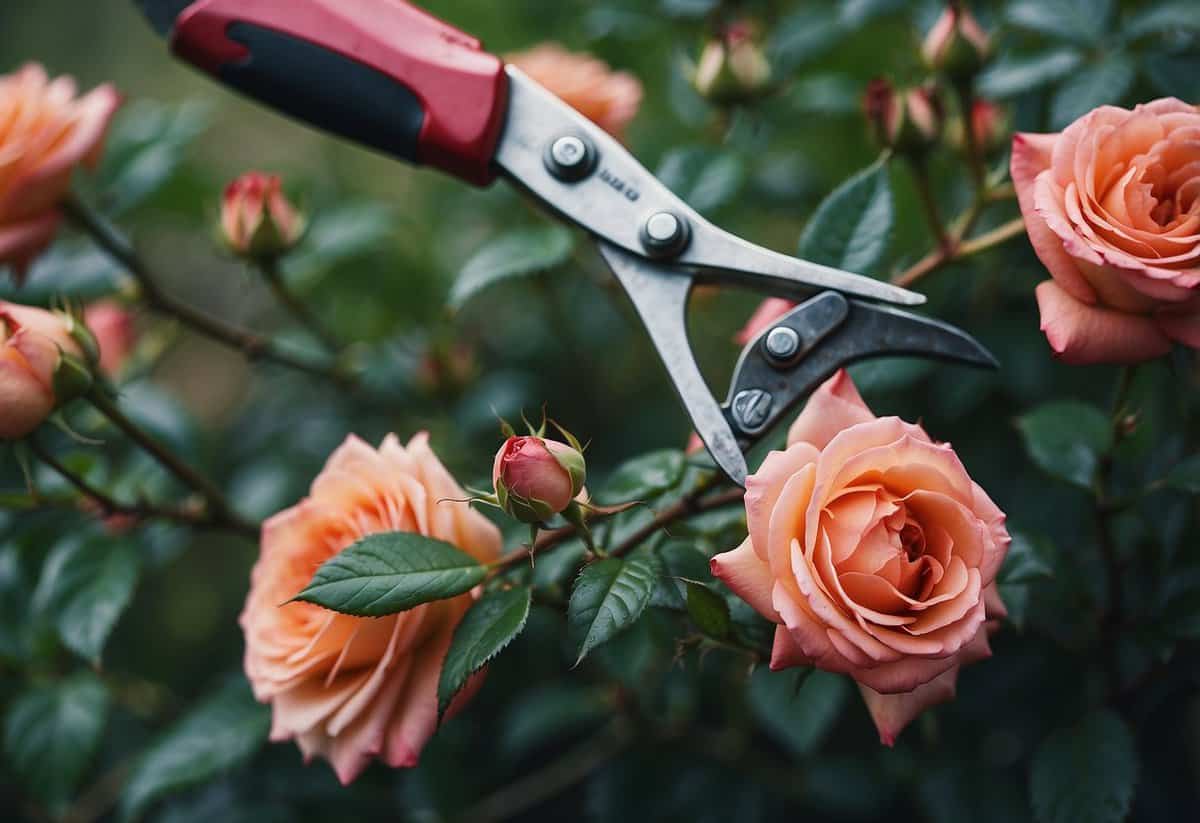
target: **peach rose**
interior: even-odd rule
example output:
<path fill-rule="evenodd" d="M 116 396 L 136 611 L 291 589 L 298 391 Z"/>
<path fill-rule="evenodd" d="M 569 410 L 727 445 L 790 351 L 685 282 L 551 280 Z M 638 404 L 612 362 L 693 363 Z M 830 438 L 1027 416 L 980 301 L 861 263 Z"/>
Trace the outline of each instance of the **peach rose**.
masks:
<path fill-rule="evenodd" d="M 771 453 L 747 483 L 748 538 L 739 548 L 712 558 L 712 572 L 777 627 L 770 668 L 807 665 L 852 676 L 858 682 L 884 743 L 890 746 L 901 729 L 925 708 L 952 698 L 959 667 L 990 654 L 985 620 L 1005 613 L 993 581 L 1009 547 L 1004 515 L 969 476 L 949 445 L 934 443 L 921 428 L 894 418 L 875 418 L 843 370 L 819 388 L 791 428 L 786 451 Z"/>
<path fill-rule="evenodd" d="M 84 309 L 84 322 L 95 338 L 99 349 L 99 365 L 102 371 L 109 375 L 114 375 L 118 373 L 135 346 L 137 337 L 133 316 L 125 306 L 114 300 L 101 300 L 90 304 Z"/>
<path fill-rule="evenodd" d="M 496 527 L 461 500 L 467 496 L 430 449 L 426 434 L 417 434 L 406 447 L 390 434 L 377 450 L 352 435 L 336 450 L 314 482 L 309 498 L 269 519 L 263 527 L 261 553 L 253 570 L 250 590 L 240 621 L 246 638 L 245 670 L 258 699 L 273 705 L 272 741 L 295 739 L 307 760 L 316 754 L 330 760 L 341 782 L 350 783 L 375 756 L 395 767 L 412 767 L 437 726 L 437 683 L 454 630 L 473 600 L 472 594 L 429 603 L 389 617 L 370 619 L 343 615 L 303 601 L 283 604 L 304 588 L 320 564 L 368 534 L 390 531 L 411 531 L 451 543 L 484 562 L 498 558 L 502 540 Z M 459 696 L 458 704 L 469 698 L 470 687 Z"/>
<path fill-rule="evenodd" d="M 100 157 L 110 121 L 120 102 L 117 92 L 107 84 L 77 99 L 75 83 L 69 76 L 50 80 L 42 66 L 30 63 L 15 73 L 0 77 L 0 266 L 9 265 L 20 283 L 33 259 L 48 247 L 60 222 L 59 204 L 68 191 L 72 172 L 79 165 L 94 167 Z"/>
<path fill-rule="evenodd" d="M 524 52 L 508 55 L 507 60 L 605 130 L 620 138 L 639 110 L 643 94 L 642 85 L 636 77 L 626 72 L 614 72 L 606 63 L 589 55 L 570 52 L 555 43 L 546 43 Z"/>
<path fill-rule="evenodd" d="M 1069 363 L 1135 363 L 1166 354 L 1174 342 L 1200 349 L 1200 167 L 1200 110 L 1169 97 L 1136 107 L 1133 111 L 1107 106 L 1092 111 L 1058 134 L 1019 134 L 1014 137 L 1011 170 L 1031 243 L 1053 278 L 1037 287 L 1042 329 L 1058 357 Z"/>
<path fill-rule="evenodd" d="M 83 360 L 84 353 L 71 334 L 67 321 L 63 316 L 38 308 L 23 306 L 0 301 L 0 440 L 24 437 L 38 427 L 54 410 L 58 404 L 55 381 L 64 353 Z"/>

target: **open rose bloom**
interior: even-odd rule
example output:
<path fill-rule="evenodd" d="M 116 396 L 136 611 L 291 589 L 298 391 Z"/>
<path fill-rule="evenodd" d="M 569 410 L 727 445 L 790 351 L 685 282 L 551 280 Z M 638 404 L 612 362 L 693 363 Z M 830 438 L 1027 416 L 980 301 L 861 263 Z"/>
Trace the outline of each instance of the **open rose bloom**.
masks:
<path fill-rule="evenodd" d="M 306 602 L 285 602 L 302 590 L 322 563 L 370 533 L 406 530 L 449 542 L 484 563 L 498 558 L 502 546 L 499 531 L 484 517 L 461 501 L 466 495 L 431 450 L 423 433 L 404 446 L 392 435 L 377 450 L 352 436 L 332 455 L 304 501 L 270 519 L 263 527 L 261 554 L 252 574 L 251 589 L 240 620 L 246 640 L 245 669 L 258 699 L 273 704 L 272 741 L 295 739 L 306 758 L 319 755 L 331 761 L 341 782 L 349 783 L 376 757 L 395 767 L 412 767 L 438 724 L 437 682 L 454 630 L 474 599 L 472 594 L 428 603 L 398 614 L 374 619 L 346 616 Z M 472 690 L 469 684 L 456 702 L 467 700 Z"/>
<path fill-rule="evenodd" d="M 1128 110 L 1107 105 L 1090 112 L 1059 134 L 1018 134 L 1014 139 L 1011 170 L 1032 245 L 1053 278 L 1037 288 L 1042 328 L 1055 352 L 1067 363 L 1135 363 L 1166 354 L 1175 342 L 1200 349 L 1200 110 L 1176 99 L 1162 99 Z"/>
<path fill-rule="evenodd" d="M 969 476 L 949 445 L 934 443 L 920 427 L 895 418 L 876 418 L 864 403 L 846 373 L 840 371 L 814 394 L 790 431 L 786 451 L 772 452 L 747 483 L 748 538 L 738 549 L 713 557 L 712 572 L 764 616 L 777 624 L 770 668 L 809 666 L 851 675 L 858 682 L 883 741 L 888 744 L 922 709 L 953 697 L 959 667 L 989 655 L 988 622 L 1005 614 L 994 581 L 1009 544 L 1004 515 Z"/>
<path fill-rule="evenodd" d="M 61 219 L 59 206 L 69 187 L 72 173 L 78 165 L 94 166 L 99 160 L 110 121 L 119 104 L 119 96 L 111 86 L 102 86 L 82 97 L 77 97 L 74 81 L 68 76 L 50 80 L 42 67 L 31 63 L 13 74 L 0 77 L 0 266 L 9 265 L 20 280 L 33 260 L 51 243 Z"/>
<path fill-rule="evenodd" d="M 630 73 L 614 71 L 602 61 L 589 55 L 571 52 L 554 43 L 546 43 L 529 50 L 507 56 L 507 60 L 602 128 L 619 138 L 636 115 L 642 101 L 643 91 L 640 81 Z"/>

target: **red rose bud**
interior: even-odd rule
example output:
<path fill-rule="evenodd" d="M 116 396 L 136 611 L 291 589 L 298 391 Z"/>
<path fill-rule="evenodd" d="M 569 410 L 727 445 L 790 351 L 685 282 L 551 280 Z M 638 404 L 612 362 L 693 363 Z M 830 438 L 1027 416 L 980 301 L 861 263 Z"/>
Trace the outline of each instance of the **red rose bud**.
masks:
<path fill-rule="evenodd" d="M 869 82 L 864 99 L 864 109 L 874 139 L 883 148 L 891 148 L 900 153 L 920 153 L 938 142 L 942 133 L 944 113 L 935 88 L 931 85 L 897 91 L 886 78 L 877 78 Z"/>
<path fill-rule="evenodd" d="M 221 230 L 225 244 L 238 256 L 254 260 L 276 258 L 293 248 L 303 235 L 307 222 L 282 192 L 281 181 L 278 176 L 252 172 L 235 179 L 226 189 L 223 200 L 221 218 Z"/>
<path fill-rule="evenodd" d="M 720 36 L 706 43 L 691 76 L 691 82 L 700 95 L 714 102 L 724 105 L 748 102 L 756 98 L 766 90 L 772 77 L 772 69 L 761 44 L 756 25 L 747 21 L 741 21 L 727 26 Z"/>
<path fill-rule="evenodd" d="M 956 80 L 970 79 L 983 67 L 990 53 L 990 38 L 970 13 L 959 3 L 950 3 L 924 38 L 921 50 L 924 61 L 930 68 Z"/>
<path fill-rule="evenodd" d="M 515 518 L 525 523 L 540 523 L 567 509 L 584 486 L 586 471 L 583 455 L 577 450 L 565 444 L 535 436 L 513 436 L 508 438 L 497 454 L 494 462 L 493 479 L 496 496 L 502 509 Z"/>
<path fill-rule="evenodd" d="M 973 103 L 970 115 L 970 125 L 977 144 L 984 153 L 992 153 L 1007 145 L 1009 141 L 1010 119 L 1007 109 L 989 100 L 977 99 Z"/>

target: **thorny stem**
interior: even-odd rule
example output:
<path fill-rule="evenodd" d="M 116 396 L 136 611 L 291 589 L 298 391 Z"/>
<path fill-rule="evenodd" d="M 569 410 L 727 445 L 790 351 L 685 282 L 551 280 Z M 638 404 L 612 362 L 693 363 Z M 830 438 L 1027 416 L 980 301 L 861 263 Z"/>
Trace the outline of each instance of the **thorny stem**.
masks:
<path fill-rule="evenodd" d="M 145 502 L 130 504 L 119 502 L 105 492 L 94 487 L 78 474 L 72 471 L 54 456 L 36 439 L 30 438 L 27 442 L 40 461 L 55 471 L 84 497 L 99 507 L 102 516 L 122 515 L 131 517 L 139 521 L 148 519 L 165 520 L 198 528 L 208 528 L 229 531 L 254 540 L 258 535 L 258 526 L 238 518 L 205 511 L 201 508 L 185 506 L 175 507 L 156 505 Z M 74 499 L 50 499 L 35 493 L 32 502 L 36 507 L 68 507 L 75 510 L 78 506 L 78 501 Z"/>
<path fill-rule="evenodd" d="M 954 240 L 947 229 L 935 196 L 933 192 L 927 164 L 925 158 L 910 158 L 909 164 L 913 177 L 915 186 L 931 233 L 938 249 L 944 254 L 951 254 Z"/>
<path fill-rule="evenodd" d="M 111 257 L 126 269 L 139 285 L 145 302 L 154 310 L 173 317 L 198 333 L 239 351 L 250 360 L 266 360 L 333 381 L 345 387 L 354 387 L 357 381 L 332 365 L 317 363 L 285 351 L 265 337 L 229 324 L 202 312 L 166 293 L 149 267 L 130 242 L 119 230 L 79 199 L 69 196 L 63 203 L 64 211 L 75 224 L 88 235 Z"/>
<path fill-rule="evenodd" d="M 221 490 L 212 482 L 187 464 L 166 446 L 127 417 L 103 389 L 94 389 L 88 396 L 89 402 L 115 426 L 140 447 L 152 456 L 166 469 L 183 483 L 203 496 L 210 516 L 214 520 L 231 524 L 244 534 L 257 536 L 257 526 L 242 519 L 235 513 Z"/>
<path fill-rule="evenodd" d="M 337 356 L 344 346 L 328 329 L 314 312 L 295 294 L 291 291 L 283 277 L 277 257 L 261 260 L 257 265 L 260 272 L 278 302 L 302 325 L 315 337 L 319 340 L 329 353 Z"/>

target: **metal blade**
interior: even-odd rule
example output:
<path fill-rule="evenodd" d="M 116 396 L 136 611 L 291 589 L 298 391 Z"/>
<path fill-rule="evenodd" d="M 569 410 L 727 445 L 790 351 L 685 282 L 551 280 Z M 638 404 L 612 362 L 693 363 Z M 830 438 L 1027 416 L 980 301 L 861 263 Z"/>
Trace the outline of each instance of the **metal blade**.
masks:
<path fill-rule="evenodd" d="M 655 256 L 647 250 L 643 232 L 651 216 L 666 212 L 684 221 L 691 241 L 672 258 L 659 261 L 701 272 L 708 279 L 801 298 L 823 289 L 834 289 L 848 295 L 903 305 L 919 305 L 925 301 L 924 296 L 874 279 L 801 260 L 752 244 L 711 224 L 645 169 L 622 144 L 514 67 L 507 66 L 510 88 L 507 121 L 494 161 L 515 183 L 530 191 L 557 214 L 614 245 L 642 258 Z M 561 137 L 584 141 L 593 151 L 574 154 L 576 174 L 554 174 L 550 149 Z M 591 168 L 584 160 L 591 157 Z"/>
<path fill-rule="evenodd" d="M 729 395 L 723 407 L 732 427 L 742 441 L 752 443 L 769 430 L 815 388 L 842 367 L 870 357 L 910 355 L 987 368 L 997 368 L 999 364 L 986 348 L 964 331 L 945 323 L 890 307 L 850 300 L 835 292 L 825 292 L 798 307 L 763 332 L 745 347 L 736 367 Z"/>
<path fill-rule="evenodd" d="M 160 35 L 168 36 L 176 20 L 188 6 L 192 5 L 197 0 L 134 0 L 135 5 L 139 7 L 152 26 Z"/>
<path fill-rule="evenodd" d="M 748 470 L 745 458 L 728 422 L 695 361 L 687 334 L 686 307 L 693 282 L 691 277 L 676 270 L 659 265 L 605 242 L 599 242 L 599 249 L 629 296 L 651 338 L 695 428 L 717 465 L 738 485 L 744 486 Z"/>

